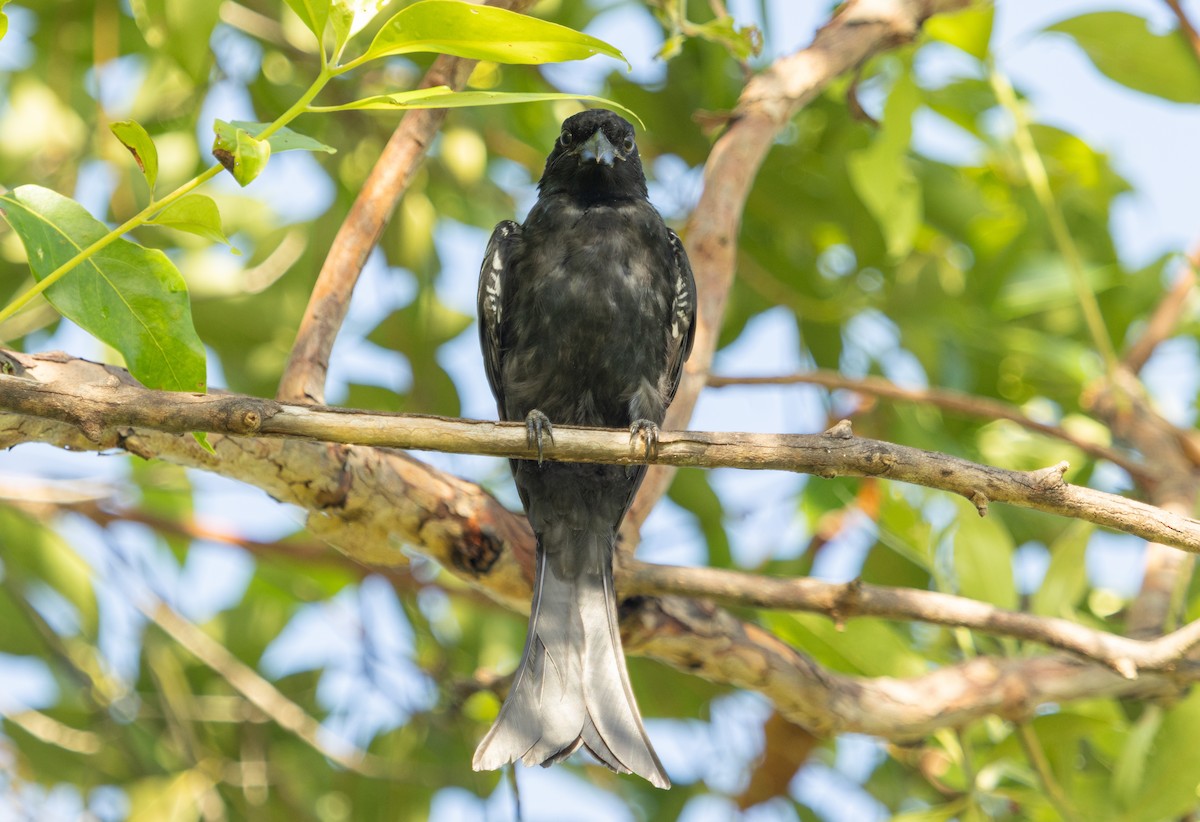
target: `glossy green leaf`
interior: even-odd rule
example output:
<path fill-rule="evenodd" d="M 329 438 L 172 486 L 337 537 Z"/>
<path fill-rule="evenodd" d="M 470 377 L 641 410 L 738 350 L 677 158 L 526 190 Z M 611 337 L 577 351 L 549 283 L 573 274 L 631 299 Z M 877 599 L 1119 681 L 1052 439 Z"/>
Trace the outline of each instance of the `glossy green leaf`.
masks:
<path fill-rule="evenodd" d="M 1145 18 L 1123 11 L 1103 11 L 1073 17 L 1048 27 L 1046 31 L 1062 33 L 1071 37 L 1084 51 L 1099 71 L 1111 79 L 1131 89 L 1179 103 L 1200 103 L 1200 64 L 1183 34 L 1177 30 L 1162 35 L 1151 31 Z"/>
<path fill-rule="evenodd" d="M 959 594 L 1007 609 L 1015 609 L 1018 600 L 1012 569 L 1014 546 L 1012 537 L 997 516 L 980 517 L 973 507 L 962 505 L 953 542 L 955 576 Z"/>
<path fill-rule="evenodd" d="M 113 133 L 130 152 L 146 179 L 152 194 L 156 184 L 158 172 L 158 159 L 157 150 L 153 141 L 144 128 L 138 122 L 131 120 L 110 123 L 110 129 Z"/>
<path fill-rule="evenodd" d="M 316 37 L 318 41 L 322 39 L 330 13 L 331 0 L 286 0 L 287 4 L 303 23 Z"/>
<path fill-rule="evenodd" d="M 925 22 L 924 31 L 932 39 L 947 43 L 956 47 L 979 60 L 984 60 L 988 52 L 996 8 L 990 3 L 977 4 L 972 4 L 958 11 L 933 15 Z"/>
<path fill-rule="evenodd" d="M 370 60 L 393 55 L 427 52 L 443 53 L 472 59 L 519 64 L 534 64 L 585 59 L 597 54 L 604 54 L 628 63 L 620 51 L 603 41 L 567 27 L 503 9 L 449 0 L 424 0 L 404 8 L 385 23 L 361 59 Z"/>
<path fill-rule="evenodd" d="M 878 224 L 886 240 L 888 252 L 893 258 L 902 258 L 910 251 L 922 219 L 922 198 L 920 184 L 909 165 L 907 156 L 912 129 L 911 120 L 919 99 L 918 90 L 910 74 L 906 72 L 894 84 L 885 106 L 882 127 L 869 147 L 847 156 L 847 169 L 855 190 Z"/>
<path fill-rule="evenodd" d="M 283 126 L 266 139 L 272 153 L 297 150 L 335 154 L 336 149 L 313 138 Z M 241 129 L 251 136 L 257 137 L 272 124 L 246 121 L 235 121 L 227 122 L 218 119 L 214 124 L 214 131 L 224 147 L 235 145 L 237 131 Z"/>
<path fill-rule="evenodd" d="M 178 270 L 164 253 L 119 238 L 85 260 L 46 290 L 45 296 L 58 311 L 121 353 L 132 375 L 148 387 L 181 391 L 202 392 L 206 389 L 204 348 L 194 329 L 186 285 Z M 30 184 L 0 197 L 0 206 L 24 245 L 34 277 L 41 279 L 78 254 L 83 249 L 107 235 L 109 230 L 77 203 L 50 190 Z"/>
<path fill-rule="evenodd" d="M 567 100 L 595 103 L 618 112 L 642 128 L 643 123 L 636 113 L 614 101 L 595 96 L 553 92 L 506 92 L 476 91 L 456 92 L 445 86 L 429 88 L 370 97 L 335 106 L 313 106 L 312 111 L 328 112 L 354 110 L 389 110 L 459 108 Z"/>
<path fill-rule="evenodd" d="M 245 187 L 257 177 L 265 167 L 271 154 L 271 147 L 268 141 L 258 139 L 244 129 L 217 119 L 214 124 L 215 139 L 212 153 L 241 186 Z"/>
<path fill-rule="evenodd" d="M 172 203 L 156 215 L 150 222 L 197 235 L 213 241 L 232 246 L 222 227 L 220 214 L 216 202 L 206 195 L 192 194 L 184 197 Z M 237 249 L 233 248 L 234 253 L 240 253 Z"/>

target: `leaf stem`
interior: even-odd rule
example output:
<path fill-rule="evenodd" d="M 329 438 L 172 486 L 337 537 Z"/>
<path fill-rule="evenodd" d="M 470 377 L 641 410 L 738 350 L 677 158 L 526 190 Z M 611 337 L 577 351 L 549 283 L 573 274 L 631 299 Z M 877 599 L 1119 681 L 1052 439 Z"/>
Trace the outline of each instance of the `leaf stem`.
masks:
<path fill-rule="evenodd" d="M 13 300 L 0 311 L 0 323 L 4 322 L 30 303 L 33 299 L 60 280 L 81 262 L 97 253 L 128 232 L 144 224 L 157 213 L 216 176 L 223 170 L 223 165 L 215 164 L 158 201 L 153 199 L 140 211 L 120 225 L 79 252 Z M 317 78 L 297 101 L 258 135 L 256 139 L 265 140 L 303 113 L 333 75 L 327 67 L 322 66 Z"/>
<path fill-rule="evenodd" d="M 1010 113 L 1014 123 L 1013 139 L 1029 184 L 1047 219 L 1055 243 L 1069 271 L 1084 318 L 1094 345 L 1105 361 L 1106 368 L 1110 373 L 1118 366 L 1118 358 L 1105 324 L 1095 294 L 1090 286 L 1080 253 L 1068 228 L 1062 211 L 1054 197 L 1046 170 L 1032 136 L 1029 121 L 1008 78 L 993 67 L 989 72 L 989 80 L 999 102 Z"/>

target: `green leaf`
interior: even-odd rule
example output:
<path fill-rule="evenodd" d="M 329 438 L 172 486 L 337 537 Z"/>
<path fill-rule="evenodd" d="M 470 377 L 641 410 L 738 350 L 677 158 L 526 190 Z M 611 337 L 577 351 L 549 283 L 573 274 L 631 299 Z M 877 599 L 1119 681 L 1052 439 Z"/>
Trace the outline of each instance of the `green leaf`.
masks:
<path fill-rule="evenodd" d="M 6 34 L 8 29 L 8 19 L 7 15 L 3 13 L 2 8 L 10 2 L 10 0 L 0 0 L 0 39 L 1 41 Z"/>
<path fill-rule="evenodd" d="M 883 620 L 868 618 L 849 619 L 840 630 L 827 616 L 807 613 L 762 613 L 763 621 L 784 640 L 801 648 L 812 655 L 817 661 L 839 671 L 867 676 L 916 676 L 928 671 L 927 661 L 913 649 L 911 636 Z"/>
<path fill-rule="evenodd" d="M 1112 780 L 1112 792 L 1121 808 L 1129 808 L 1138 800 L 1146 771 L 1147 758 L 1163 720 L 1163 711 L 1159 705 L 1148 705 L 1125 738 L 1125 743 L 1113 767 Z"/>
<path fill-rule="evenodd" d="M 956 47 L 979 60 L 984 60 L 988 53 L 995 12 L 994 4 L 986 3 L 979 5 L 971 5 L 957 12 L 936 14 L 928 19 L 922 28 L 931 39 L 947 43 Z"/>
<path fill-rule="evenodd" d="M 314 106 L 309 110 L 324 112 L 352 110 L 395 110 L 474 107 L 565 100 L 573 100 L 595 103 L 616 111 L 637 124 L 642 129 L 644 125 L 636 113 L 618 103 L 601 97 L 554 92 L 508 92 L 476 91 L 456 92 L 445 86 L 439 86 L 365 98 L 336 106 Z"/>
<path fill-rule="evenodd" d="M 371 60 L 386 56 L 423 52 L 438 52 L 473 59 L 515 64 L 533 64 L 585 59 L 596 54 L 605 54 L 629 64 L 620 51 L 606 42 L 566 27 L 503 9 L 448 0 L 424 0 L 401 10 L 383 25 L 368 50 L 359 60 Z"/>
<path fill-rule="evenodd" d="M 290 129 L 283 126 L 266 139 L 272 153 L 296 150 L 331 153 L 336 153 L 336 149 L 313 138 Z M 232 145 L 236 142 L 237 129 L 241 129 L 255 138 L 273 124 L 244 121 L 236 121 L 226 122 L 218 119 L 214 124 L 214 131 L 223 142 Z"/>
<path fill-rule="evenodd" d="M 1155 822 L 1159 820 L 1180 818 L 1196 806 L 1197 799 L 1196 790 L 1200 780 L 1200 746 L 1195 745 L 1195 729 L 1200 726 L 1200 691 L 1194 691 L 1165 713 L 1154 738 L 1154 743 L 1145 766 L 1141 792 L 1124 818 L 1138 822 Z"/>
<path fill-rule="evenodd" d="M 958 526 L 953 541 L 954 565 L 959 594 L 984 602 L 991 603 L 1001 608 L 1014 609 L 1018 601 L 1012 570 L 1014 547 L 1011 536 L 997 516 L 980 517 L 974 509 L 963 507 L 958 519 Z"/>
<path fill-rule="evenodd" d="M 1090 524 L 1075 521 L 1050 547 L 1051 559 L 1041 585 L 1032 596 L 1031 609 L 1035 614 L 1051 616 L 1065 616 L 1069 614 L 1082 595 L 1087 586 L 1087 571 L 1085 561 L 1087 546 L 1094 529 Z"/>
<path fill-rule="evenodd" d="M 131 153 L 146 179 L 152 194 L 156 185 L 158 170 L 158 154 L 154 143 L 144 128 L 138 122 L 131 120 L 110 123 L 110 129 L 113 133 Z"/>
<path fill-rule="evenodd" d="M 57 532 L 49 528 L 38 519 L 6 505 L 0 505 L 0 532 L 4 537 L 6 572 L 26 585 L 36 581 L 48 585 L 74 606 L 78 614 L 82 631 L 86 635 L 95 634 L 98 618 L 97 602 L 92 583 L 92 569 Z"/>
<path fill-rule="evenodd" d="M 329 18 L 333 28 L 335 37 L 335 52 L 340 50 L 345 43 L 372 21 L 387 0 L 333 0 L 329 13 Z"/>
<path fill-rule="evenodd" d="M 922 220 L 922 197 L 920 184 L 910 166 L 907 154 L 912 131 L 911 120 L 918 103 L 918 89 L 907 71 L 894 84 L 885 106 L 882 128 L 869 147 L 847 155 L 847 167 L 854 189 L 877 222 L 885 238 L 890 256 L 895 259 L 906 256 L 911 249 Z"/>
<path fill-rule="evenodd" d="M 191 194 L 173 202 L 160 212 L 149 222 L 187 232 L 233 247 L 223 231 L 220 214 L 216 202 L 206 195 Z M 241 253 L 236 249 L 232 249 L 236 253 Z"/>
<path fill-rule="evenodd" d="M 306 26 L 316 37 L 319 43 L 322 39 L 330 12 L 331 0 L 286 0 L 287 4 Z"/>
<path fill-rule="evenodd" d="M 148 387 L 169 390 L 203 392 L 206 385 L 204 348 L 193 326 L 186 285 L 178 270 L 160 250 L 146 248 L 123 239 L 117 239 L 88 258 L 45 291 L 46 298 L 60 313 L 120 352 L 133 376 Z M 48 189 L 26 184 L 0 198 L 7 219 L 24 244 L 33 274 L 40 280 L 110 232 L 77 203 Z"/>
<path fill-rule="evenodd" d="M 214 157 L 230 172 L 240 185 L 244 187 L 254 180 L 266 166 L 271 153 L 271 147 L 268 141 L 259 139 L 242 129 L 218 119 L 214 124 L 215 139 L 212 151 Z"/>
<path fill-rule="evenodd" d="M 1200 64 L 1183 34 L 1177 30 L 1159 35 L 1150 30 L 1148 21 L 1140 16 L 1121 11 L 1108 11 L 1087 14 L 1068 19 L 1048 27 L 1045 31 L 1062 33 L 1072 37 L 1085 52 L 1099 71 L 1116 82 L 1136 91 L 1181 103 L 1200 103 Z"/>

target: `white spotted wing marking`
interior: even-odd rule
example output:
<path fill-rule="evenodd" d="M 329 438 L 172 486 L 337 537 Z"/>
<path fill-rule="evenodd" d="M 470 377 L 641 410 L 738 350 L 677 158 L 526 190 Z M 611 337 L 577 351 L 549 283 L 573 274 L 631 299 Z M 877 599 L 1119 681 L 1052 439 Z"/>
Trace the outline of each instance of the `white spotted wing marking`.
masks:
<path fill-rule="evenodd" d="M 677 265 L 677 274 L 675 282 L 675 292 L 673 302 L 673 309 L 671 330 L 672 338 L 677 339 L 686 331 L 690 323 L 691 310 L 689 290 L 683 267 Z M 680 247 L 678 237 L 672 234 L 672 244 L 675 250 L 676 257 L 683 253 Z"/>
<path fill-rule="evenodd" d="M 485 283 L 486 307 L 497 325 L 502 321 L 501 284 L 500 280 L 503 267 L 503 262 L 500 251 L 502 241 L 508 237 L 509 229 L 504 226 L 500 231 L 500 242 L 496 242 L 496 248 L 492 255 L 490 267 Z"/>

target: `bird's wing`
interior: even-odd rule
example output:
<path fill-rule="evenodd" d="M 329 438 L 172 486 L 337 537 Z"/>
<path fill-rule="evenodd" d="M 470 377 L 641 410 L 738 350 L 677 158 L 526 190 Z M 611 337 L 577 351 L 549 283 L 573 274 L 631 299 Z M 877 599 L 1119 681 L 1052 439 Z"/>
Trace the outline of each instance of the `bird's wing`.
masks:
<path fill-rule="evenodd" d="M 502 221 L 495 228 L 489 240 L 481 267 L 477 296 L 480 339 L 488 380 L 503 418 L 505 404 L 501 379 L 501 361 L 503 356 L 504 324 L 507 319 L 505 315 L 505 289 L 513 251 L 520 239 L 522 229 L 520 225 L 512 221 Z"/>
<path fill-rule="evenodd" d="M 682 242 L 673 230 L 668 229 L 671 246 L 672 271 L 674 282 L 674 294 L 670 318 L 668 342 L 669 390 L 665 400 L 668 405 L 672 401 L 682 376 L 683 365 L 690 354 L 694 343 L 696 324 L 696 287 L 692 270 Z"/>

